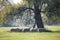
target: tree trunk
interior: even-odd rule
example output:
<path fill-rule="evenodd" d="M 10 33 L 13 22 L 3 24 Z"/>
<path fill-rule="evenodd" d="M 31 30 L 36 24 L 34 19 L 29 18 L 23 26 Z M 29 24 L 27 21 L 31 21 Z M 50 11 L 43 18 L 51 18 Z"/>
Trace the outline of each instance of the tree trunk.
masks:
<path fill-rule="evenodd" d="M 38 2 L 40 1 L 36 0 L 35 0 L 34 4 L 34 8 L 35 18 L 36 23 L 38 28 L 44 28 L 43 21 L 42 23 L 41 11 L 39 8 L 39 3 Z"/>
<path fill-rule="evenodd" d="M 35 20 L 38 28 L 44 28 L 44 26 L 42 20 L 41 13 L 40 12 L 42 11 L 37 8 L 39 7 L 35 7 L 34 14 L 35 12 Z"/>

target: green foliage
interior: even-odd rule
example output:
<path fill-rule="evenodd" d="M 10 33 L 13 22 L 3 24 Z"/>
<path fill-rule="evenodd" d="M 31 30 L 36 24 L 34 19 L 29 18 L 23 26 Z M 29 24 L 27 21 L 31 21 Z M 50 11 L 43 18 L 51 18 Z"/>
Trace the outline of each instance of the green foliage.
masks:
<path fill-rule="evenodd" d="M 10 14 L 11 8 L 12 10 L 11 6 L 6 6 L 3 11 L 0 12 L 0 17 L 1 21 L 0 19 L 0 24 L 4 24 L 8 22 L 7 21 L 6 17 L 7 19 L 9 12 Z"/>
<path fill-rule="evenodd" d="M 59 21 L 60 17 L 60 10 L 59 12 L 60 8 L 59 3 L 60 5 L 60 0 L 23 0 L 23 2 L 21 3 L 16 4 L 18 5 L 15 4 L 12 6 L 8 1 L 2 1 L 0 0 L 0 6 L 1 4 L 0 10 L 2 8 L 4 9 L 0 12 L 0 17 L 1 21 L 0 19 L 0 24 L 7 24 L 11 18 L 12 20 L 14 16 L 19 16 L 17 15 L 21 16 L 25 15 L 24 12 L 25 12 L 24 7 L 31 8 L 35 10 L 34 7 L 34 5 L 39 7 L 37 8 L 40 9 L 42 10 L 44 8 L 45 13 L 44 11 L 45 14 L 43 15 L 48 19 L 42 21 L 48 22 L 55 22 Z M 45 7 L 42 6 L 45 4 L 47 4 L 47 6 Z M 29 17 L 30 15 L 31 11 L 30 13 L 28 12 Z M 7 5 L 8 3 L 9 3 L 9 5 Z M 59 6 L 59 7 L 59 8 L 56 7 Z M 36 4 L 36 2 L 37 2 L 37 3 Z M 4 7 L 5 8 L 3 8 L 3 7 Z M 29 9 L 29 11 L 30 11 L 30 10 Z M 46 20 L 47 20 L 48 21 L 46 21 Z M 6 2 L 7 2 L 7 3 L 6 3 Z"/>
<path fill-rule="evenodd" d="M 1 5 L 0 10 L 2 8 L 4 9 L 1 10 L 0 15 L 0 25 L 4 25 L 7 24 L 12 21 L 14 16 L 16 15 L 19 16 L 17 15 L 22 15 L 21 12 L 23 11 L 21 11 L 23 6 L 27 3 L 26 2 L 19 4 L 15 5 L 15 3 L 12 7 L 11 2 L 9 5 L 9 1 L 3 0 L 5 1 L 1 0 L 3 1 L 0 0 L 0 7 Z M 17 10 L 20 9 L 21 9 L 21 10 Z M 8 5 L 7 6 L 7 4 L 8 4 Z M 4 7 L 5 8 L 3 8 L 3 7 Z"/>
<path fill-rule="evenodd" d="M 47 19 L 48 17 L 48 22 L 57 22 L 60 18 L 60 13 L 56 10 L 60 10 L 60 8 L 57 8 L 57 5 L 59 5 L 58 2 L 60 0 L 51 0 L 47 3 L 48 5 L 45 9 L 47 13 L 46 12 Z"/>

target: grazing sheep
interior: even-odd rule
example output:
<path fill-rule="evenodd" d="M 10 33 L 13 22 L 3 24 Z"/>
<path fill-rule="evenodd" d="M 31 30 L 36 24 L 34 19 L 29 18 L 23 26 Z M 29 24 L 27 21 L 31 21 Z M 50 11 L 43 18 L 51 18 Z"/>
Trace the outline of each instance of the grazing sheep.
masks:
<path fill-rule="evenodd" d="M 39 28 L 39 32 L 45 32 L 46 29 L 43 28 Z"/>
<path fill-rule="evenodd" d="M 28 28 L 24 29 L 23 33 L 24 32 L 29 32 L 30 30 L 30 28 L 26 29 Z"/>
<path fill-rule="evenodd" d="M 19 28 L 15 29 L 11 29 L 11 32 L 22 32 L 22 29 L 17 29 Z"/>
<path fill-rule="evenodd" d="M 38 32 L 38 28 L 34 28 L 30 31 L 33 32 Z"/>
<path fill-rule="evenodd" d="M 30 27 L 19 27 L 17 28 L 13 28 L 9 31 L 14 32 L 29 32 L 30 31 Z"/>
<path fill-rule="evenodd" d="M 43 28 L 39 28 L 39 32 L 52 32 L 49 30 L 47 30 Z"/>
<path fill-rule="evenodd" d="M 16 28 L 17 32 L 22 32 L 22 29 L 17 29 Z"/>
<path fill-rule="evenodd" d="M 11 32 L 15 32 L 16 30 L 15 29 L 11 29 Z"/>

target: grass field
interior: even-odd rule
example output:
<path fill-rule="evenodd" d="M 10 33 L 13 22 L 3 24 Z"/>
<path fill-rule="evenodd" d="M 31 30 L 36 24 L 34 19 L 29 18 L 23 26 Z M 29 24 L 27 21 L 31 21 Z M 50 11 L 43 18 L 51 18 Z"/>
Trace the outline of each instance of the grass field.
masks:
<path fill-rule="evenodd" d="M 60 32 L 8 32 L 6 31 L 11 29 L 7 27 L 6 27 L 0 27 L 0 40 L 60 40 Z M 57 27 L 53 26 L 51 27 L 44 27 L 47 29 L 54 31 L 60 31 L 60 27 L 58 25 Z"/>

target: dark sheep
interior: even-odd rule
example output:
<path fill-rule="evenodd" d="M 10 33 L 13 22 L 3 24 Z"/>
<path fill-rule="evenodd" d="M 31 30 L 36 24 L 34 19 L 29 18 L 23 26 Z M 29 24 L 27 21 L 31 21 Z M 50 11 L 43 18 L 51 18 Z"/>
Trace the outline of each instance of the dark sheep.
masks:
<path fill-rule="evenodd" d="M 30 30 L 30 28 L 26 29 L 25 28 L 23 32 L 29 32 Z"/>
<path fill-rule="evenodd" d="M 43 28 L 39 28 L 39 32 L 52 32 L 49 30 L 47 30 Z"/>
<path fill-rule="evenodd" d="M 11 29 L 11 32 L 15 32 L 17 30 L 15 29 Z"/>
<path fill-rule="evenodd" d="M 11 29 L 11 32 L 22 32 L 22 29 L 17 29 L 19 28 L 15 29 Z"/>
<path fill-rule="evenodd" d="M 22 29 L 18 29 L 17 27 L 16 32 L 22 32 Z"/>

